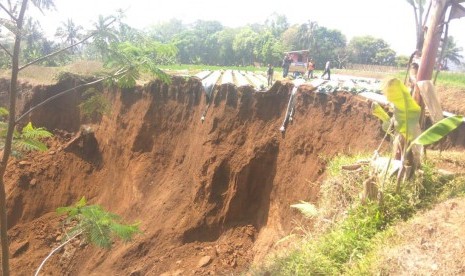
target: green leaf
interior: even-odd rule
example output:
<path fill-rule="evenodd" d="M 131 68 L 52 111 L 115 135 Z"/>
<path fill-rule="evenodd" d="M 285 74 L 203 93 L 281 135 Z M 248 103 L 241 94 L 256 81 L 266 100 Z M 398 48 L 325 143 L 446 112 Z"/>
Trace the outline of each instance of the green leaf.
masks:
<path fill-rule="evenodd" d="M 373 101 L 372 107 L 372 111 L 373 115 L 374 115 L 380 119 L 383 123 L 389 122 L 390 118 L 388 114 L 385 111 L 378 103 L 374 102 Z"/>
<path fill-rule="evenodd" d="M 84 99 L 79 105 L 81 113 L 84 118 L 92 118 L 97 115 L 102 116 L 110 112 L 110 105 L 109 101 L 105 98 L 103 94 L 94 88 L 86 90 L 83 94 Z"/>
<path fill-rule="evenodd" d="M 384 131 L 389 133 L 392 132 L 392 129 L 390 129 L 391 123 L 391 119 L 387 113 L 385 111 L 378 103 L 374 102 L 373 101 L 372 107 L 372 111 L 373 115 L 374 115 L 382 121 L 382 128 Z"/>
<path fill-rule="evenodd" d="M 420 107 L 411 96 L 408 89 L 400 80 L 396 79 L 391 79 L 387 84 L 384 90 L 385 94 L 387 98 L 394 106 L 394 117 L 396 121 L 396 130 L 404 136 L 407 141 L 410 141 L 415 135 L 415 128 L 419 121 L 421 111 Z"/>
<path fill-rule="evenodd" d="M 9 111 L 5 108 L 4 107 L 0 107 L 0 116 L 3 117 L 7 116 L 9 115 Z"/>
<path fill-rule="evenodd" d="M 72 207 L 65 207 L 57 208 L 57 213 L 64 213 L 68 214 L 68 219 L 77 222 L 77 224 L 71 231 L 75 233 L 80 232 L 85 236 L 88 241 L 97 246 L 104 248 L 111 248 L 113 242 L 113 238 L 119 238 L 125 241 L 130 241 L 135 234 L 141 233 L 138 223 L 132 224 L 124 224 L 120 223 L 121 219 L 118 215 L 105 211 L 100 205 L 88 205 L 84 197 Z M 69 232 L 67 236 L 72 236 Z"/>
<path fill-rule="evenodd" d="M 86 206 L 87 202 L 85 197 L 83 196 L 75 205 L 76 208 L 81 208 L 85 206 Z"/>
<path fill-rule="evenodd" d="M 4 138 L 5 136 L 6 138 L 8 127 L 8 123 L 4 122 L 1 122 L 0 120 L 0 137 Z"/>
<path fill-rule="evenodd" d="M 74 207 L 58 207 L 56 210 L 57 213 L 61 215 L 61 214 L 65 214 L 69 213 L 73 208 L 74 210 Z"/>
<path fill-rule="evenodd" d="M 15 140 L 15 145 L 19 150 L 24 151 L 45 151 L 47 150 L 47 146 L 43 143 L 37 140 L 29 139 L 21 139 L 16 141 Z"/>
<path fill-rule="evenodd" d="M 53 136 L 53 134 L 43 128 L 33 128 L 30 122 L 25 128 L 23 128 L 21 135 L 21 139 L 35 139 L 48 138 Z"/>
<path fill-rule="evenodd" d="M 139 223 L 127 225 L 117 223 L 113 223 L 115 224 L 110 225 L 110 228 L 113 233 L 118 237 L 124 241 L 130 241 L 134 235 L 135 234 L 140 233 L 139 227 Z"/>
<path fill-rule="evenodd" d="M 426 146 L 424 145 L 429 145 L 438 141 L 454 130 L 458 127 L 463 123 L 463 116 L 452 116 L 454 117 L 445 118 L 432 126 L 419 135 L 417 138 L 412 141 L 412 144 L 416 144 Z"/>

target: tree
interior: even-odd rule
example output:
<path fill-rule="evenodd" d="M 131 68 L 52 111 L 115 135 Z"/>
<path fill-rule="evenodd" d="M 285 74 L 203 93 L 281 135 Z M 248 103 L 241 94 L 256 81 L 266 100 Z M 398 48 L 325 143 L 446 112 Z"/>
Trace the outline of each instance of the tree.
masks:
<path fill-rule="evenodd" d="M 11 58 L 11 75 L 9 91 L 10 103 L 7 133 L 5 139 L 5 146 L 4 146 L 2 159 L 0 165 L 0 221 L 1 225 L 0 229 L 0 233 L 2 252 L 2 272 L 4 276 L 9 276 L 9 246 L 7 230 L 6 199 L 4 178 L 9 158 L 11 154 L 12 148 L 14 131 L 16 123 L 16 102 L 18 73 L 20 69 L 19 64 L 21 41 L 21 32 L 23 28 L 25 16 L 28 0 L 23 0 L 20 2 L 19 11 L 15 7 L 10 5 L 8 9 L 2 5 L 1 8 L 7 13 L 9 17 L 6 22 L 1 25 L 6 28 L 13 34 L 14 38 L 13 52 L 7 51 L 5 47 L 2 47 L 8 54 Z M 53 1 L 30 1 L 39 9 L 53 6 Z"/>
<path fill-rule="evenodd" d="M 233 49 L 233 44 L 235 37 L 237 33 L 237 30 L 229 28 L 228 28 L 216 33 L 215 36 L 218 46 L 218 58 L 217 62 L 222 65 L 234 65 L 236 60 L 235 53 Z"/>
<path fill-rule="evenodd" d="M 221 23 L 217 21 L 211 21 L 197 20 L 192 26 L 194 32 L 198 39 L 198 54 L 201 63 L 206 64 L 217 64 L 218 56 L 218 47 L 217 40 L 215 36 L 216 33 L 224 29 Z"/>
<path fill-rule="evenodd" d="M 4 140 L 4 146 L 0 164 L 0 231 L 2 258 L 2 272 L 4 276 L 9 276 L 9 245 L 7 229 L 6 198 L 4 177 L 8 165 L 8 161 L 11 155 L 17 124 L 38 108 L 51 102 L 55 99 L 64 95 L 85 87 L 90 87 L 98 83 L 108 80 L 109 83 L 118 84 L 122 87 L 130 87 L 134 85 L 136 80 L 142 71 L 147 71 L 157 76 L 167 83 L 169 80 L 168 76 L 158 69 L 151 59 L 144 57 L 135 59 L 131 52 L 116 48 L 113 55 L 113 59 L 107 65 L 111 71 L 104 76 L 91 82 L 79 85 L 67 90 L 58 93 L 43 101 L 30 109 L 19 116 L 16 113 L 16 107 L 18 80 L 18 75 L 20 71 L 34 64 L 42 62 L 67 50 L 83 43 L 95 36 L 99 32 L 93 32 L 81 40 L 47 55 L 43 56 L 23 65 L 20 65 L 21 46 L 23 38 L 22 34 L 24 29 L 25 16 L 29 2 L 29 0 L 22 0 L 11 6 L 12 1 L 8 1 L 9 6 L 7 7 L 0 3 L 0 8 L 7 14 L 8 18 L 1 18 L 0 22 L 1 26 L 7 29 L 12 35 L 14 39 L 12 51 L 2 44 L 0 48 L 11 58 L 11 74 L 9 90 L 9 110 L 7 128 L 6 134 Z M 48 9 L 54 6 L 52 0 L 31 0 L 30 2 L 36 7 L 41 10 Z"/>
<path fill-rule="evenodd" d="M 62 22 L 60 27 L 57 28 L 55 36 L 60 38 L 69 46 L 75 44 L 82 36 L 83 27 L 79 25 L 76 25 L 70 17 L 66 22 Z M 74 53 L 72 49 L 72 53 Z"/>
<path fill-rule="evenodd" d="M 431 3 L 429 14 L 427 31 L 422 44 L 421 53 L 417 44 L 417 51 L 420 55 L 420 60 L 416 79 L 419 82 L 424 82 L 429 83 L 428 87 L 432 87 L 431 83 L 436 62 L 441 39 L 443 34 L 444 26 L 446 26 L 446 38 L 447 36 L 447 27 L 450 20 L 465 16 L 465 7 L 459 4 L 464 0 L 454 0 L 450 1 L 446 0 L 433 0 Z M 420 111 L 419 119 L 417 121 L 422 129 L 425 125 L 425 105 L 418 85 L 414 83 L 411 88 L 415 102 L 418 104 Z M 412 171 L 415 171 L 419 164 L 412 154 L 407 160 L 409 164 L 413 169 Z M 401 142 L 396 150 L 406 147 L 408 140 L 404 139 L 399 139 Z M 406 173 L 406 168 L 402 167 L 399 173 L 399 176 Z M 430 89 L 425 89 L 425 93 L 429 92 L 433 97 L 435 92 Z M 396 155 L 396 159 L 400 159 L 402 156 Z M 412 177 L 412 173 L 406 177 Z M 448 14 L 448 18 L 446 21 L 446 14 Z M 412 4 L 413 0 L 408 2 Z"/>
<path fill-rule="evenodd" d="M 346 37 L 339 30 L 329 29 L 325 27 L 320 26 L 314 30 L 313 34 L 315 41 L 315 45 L 310 49 L 310 55 L 314 60 L 316 64 L 316 67 L 324 67 L 325 63 L 330 60 L 334 61 L 337 55 L 337 50 L 346 47 Z"/>
<path fill-rule="evenodd" d="M 216 34 L 225 28 L 217 21 L 208 21 L 198 20 L 191 25 L 190 28 L 176 35 L 172 40 L 174 44 L 179 50 L 179 58 L 182 63 L 193 63 L 216 64 L 218 59 L 218 48 Z"/>
<path fill-rule="evenodd" d="M 298 32 L 298 27 L 297 25 L 289 27 L 286 31 L 285 30 L 282 34 L 280 39 L 282 43 L 283 49 L 285 51 L 289 51 L 296 50 L 298 46 L 297 40 Z"/>
<path fill-rule="evenodd" d="M 178 57 L 180 62 L 185 64 L 200 62 L 200 50 L 202 46 L 202 43 L 199 37 L 191 30 L 186 30 L 177 35 L 173 40 L 173 44 L 179 49 Z"/>
<path fill-rule="evenodd" d="M 409 61 L 409 57 L 404 55 L 398 55 L 397 57 L 396 55 L 395 61 L 395 65 L 398 67 L 406 67 L 408 65 Z"/>
<path fill-rule="evenodd" d="M 296 39 L 299 46 L 296 48 L 301 49 L 303 49 L 308 50 L 315 47 L 316 40 L 315 39 L 314 33 L 318 28 L 318 23 L 314 21 L 307 21 L 309 22 L 303 24 L 298 28 L 297 35 Z"/>
<path fill-rule="evenodd" d="M 42 41 L 45 40 L 41 27 L 39 22 L 32 19 L 33 18 L 28 18 L 25 23 L 24 28 L 25 46 L 23 52 L 24 57 L 23 57 L 25 61 L 29 61 L 33 60 L 39 56 L 43 53 L 42 48 Z"/>
<path fill-rule="evenodd" d="M 351 54 L 350 62 L 364 64 L 389 65 L 393 65 L 395 62 L 395 53 L 391 48 L 390 50 L 389 44 L 382 39 L 371 37 L 373 36 L 361 36 L 357 37 L 354 37 L 349 43 L 348 47 Z"/>
<path fill-rule="evenodd" d="M 396 52 L 393 50 L 387 47 L 378 51 L 375 56 L 374 60 L 374 64 L 379 65 L 387 65 L 391 66 L 395 65 Z"/>
<path fill-rule="evenodd" d="M 455 41 L 453 37 L 449 36 L 446 43 L 444 51 L 441 51 L 442 57 L 441 55 L 439 64 L 441 64 L 443 69 L 447 69 L 448 67 L 448 63 L 449 61 L 457 65 L 459 65 L 462 63 L 463 55 L 459 54 L 463 51 L 463 48 L 457 46 Z"/>
<path fill-rule="evenodd" d="M 258 36 L 258 34 L 254 32 L 249 28 L 244 28 L 237 34 L 234 40 L 233 44 L 233 48 L 237 55 L 241 60 L 243 66 L 250 65 L 254 62 L 254 51 Z"/>
<path fill-rule="evenodd" d="M 424 38 L 424 26 L 423 26 L 425 21 L 424 14 L 424 7 L 426 0 L 406 0 L 408 4 L 412 6 L 414 14 L 416 31 L 416 48 L 417 50 L 421 50 L 423 46 Z"/>
<path fill-rule="evenodd" d="M 115 18 L 110 16 L 106 17 L 99 15 L 98 20 L 92 24 L 94 28 L 99 34 L 99 36 L 95 37 L 92 44 L 91 48 L 95 49 L 94 51 L 98 57 L 100 59 L 104 61 L 108 58 L 108 54 L 107 50 L 111 44 L 117 42 L 118 40 L 114 30 L 107 28 L 108 23 Z"/>
<path fill-rule="evenodd" d="M 117 26 L 114 31 L 115 35 L 117 36 L 117 40 L 120 42 L 130 41 L 134 43 L 136 43 L 144 39 L 142 32 L 130 26 L 124 22 L 122 21 L 125 17 L 125 13 L 121 10 L 117 10 L 116 22 Z"/>
<path fill-rule="evenodd" d="M 280 37 L 283 32 L 289 28 L 288 18 L 284 15 L 276 13 L 273 13 L 266 19 L 265 24 L 267 27 L 276 38 Z"/>
<path fill-rule="evenodd" d="M 166 43 L 170 42 L 176 35 L 182 32 L 186 29 L 186 26 L 184 26 L 181 20 L 173 18 L 167 22 L 164 22 L 150 27 L 149 32 L 149 36 L 154 39 L 161 42 Z"/>
<path fill-rule="evenodd" d="M 255 45 L 255 56 L 262 62 L 266 64 L 277 64 L 281 59 L 283 51 L 281 43 L 276 39 L 270 31 L 258 34 L 257 42 Z"/>

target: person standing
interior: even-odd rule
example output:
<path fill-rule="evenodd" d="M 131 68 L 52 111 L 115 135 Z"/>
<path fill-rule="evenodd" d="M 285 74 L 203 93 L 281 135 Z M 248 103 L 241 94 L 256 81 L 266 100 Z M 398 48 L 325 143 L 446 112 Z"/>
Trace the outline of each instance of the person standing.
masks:
<path fill-rule="evenodd" d="M 268 82 L 268 86 L 271 86 L 273 82 L 273 78 L 274 70 L 271 64 L 270 65 L 269 63 L 267 72 Z"/>
<path fill-rule="evenodd" d="M 325 69 L 321 77 L 322 79 L 327 73 L 328 77 L 328 81 L 329 80 L 331 79 L 330 74 L 330 61 L 327 61 L 325 67 Z"/>
<path fill-rule="evenodd" d="M 314 65 L 313 60 L 314 59 L 310 59 L 310 61 L 308 63 L 307 67 L 308 73 L 307 78 L 309 79 L 313 78 Z"/>
<path fill-rule="evenodd" d="M 283 68 L 283 78 L 286 78 L 288 74 L 291 62 L 291 59 L 288 54 L 286 54 L 283 60 L 282 66 Z"/>

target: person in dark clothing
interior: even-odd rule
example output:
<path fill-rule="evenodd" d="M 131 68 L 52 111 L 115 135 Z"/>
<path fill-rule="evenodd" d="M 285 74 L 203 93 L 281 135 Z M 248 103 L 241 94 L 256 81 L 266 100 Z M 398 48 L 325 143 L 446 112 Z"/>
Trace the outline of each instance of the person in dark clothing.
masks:
<path fill-rule="evenodd" d="M 331 79 L 330 72 L 330 61 L 327 61 L 325 67 L 325 69 L 321 77 L 322 79 L 327 73 L 328 77 L 328 81 L 329 80 Z"/>
<path fill-rule="evenodd" d="M 283 71 L 283 78 L 287 77 L 289 70 L 290 65 L 292 61 L 290 57 L 286 54 L 283 60 L 283 65 L 282 63 Z"/>
<path fill-rule="evenodd" d="M 271 64 L 268 65 L 267 76 L 268 82 L 268 86 L 271 86 L 273 82 L 273 78 L 274 70 Z"/>

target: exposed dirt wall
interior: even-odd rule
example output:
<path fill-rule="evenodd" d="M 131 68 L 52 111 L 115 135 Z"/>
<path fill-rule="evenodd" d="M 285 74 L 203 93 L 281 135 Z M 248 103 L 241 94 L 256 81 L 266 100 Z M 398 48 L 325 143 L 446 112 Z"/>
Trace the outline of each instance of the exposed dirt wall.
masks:
<path fill-rule="evenodd" d="M 26 162 L 13 161 L 7 174 L 10 230 L 13 251 L 12 268 L 19 274 L 30 274 L 52 247 L 58 243 L 63 234 L 57 217 L 51 214 L 57 207 L 71 204 L 85 195 L 91 203 L 97 203 L 131 221 L 140 221 L 144 233 L 128 244 L 117 243 L 111 252 L 75 242 L 45 266 L 45 271 L 54 275 L 65 273 L 85 275 L 157 275 L 165 272 L 187 274 L 225 273 L 244 270 L 254 259 L 259 260 L 270 247 L 293 228 L 292 220 L 300 216 L 288 207 L 299 200 L 316 201 L 319 185 L 312 185 L 323 173 L 326 158 L 342 153 L 374 150 L 381 137 L 379 122 L 370 114 L 369 104 L 360 98 L 347 94 L 330 95 L 316 94 L 305 88 L 298 94 L 294 121 L 283 136 L 279 131 L 285 112 L 291 85 L 276 83 L 269 92 L 259 93 L 226 85 L 219 88 L 208 111 L 204 123 L 200 120 L 206 105 L 200 82 L 194 79 L 174 78 L 171 86 L 157 82 L 129 91 L 105 91 L 112 104 L 111 114 L 92 126 L 94 139 L 83 138 L 70 143 L 80 124 L 76 107 L 79 101 L 76 95 L 65 96 L 59 103 L 31 115 L 37 125 L 45 124 L 52 129 L 64 129 L 50 142 L 50 152 L 30 155 Z M 198 263 L 202 256 L 210 257 L 209 263 L 202 268 Z"/>

